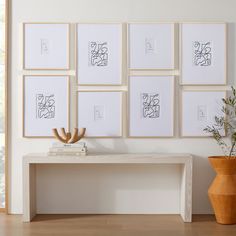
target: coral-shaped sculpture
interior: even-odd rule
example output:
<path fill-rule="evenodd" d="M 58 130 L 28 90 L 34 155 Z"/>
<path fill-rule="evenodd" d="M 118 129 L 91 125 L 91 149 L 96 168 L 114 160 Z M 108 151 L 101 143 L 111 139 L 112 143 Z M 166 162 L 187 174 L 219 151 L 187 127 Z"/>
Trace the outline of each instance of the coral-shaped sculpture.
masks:
<path fill-rule="evenodd" d="M 61 130 L 61 134 L 60 136 L 56 128 L 53 128 L 52 130 L 55 137 L 57 139 L 61 142 L 63 143 L 72 144 L 77 142 L 84 137 L 86 129 L 87 128 L 81 128 L 79 131 L 78 128 L 74 128 L 73 136 L 72 134 L 71 136 L 71 132 L 66 132 L 64 128 L 59 129 Z"/>

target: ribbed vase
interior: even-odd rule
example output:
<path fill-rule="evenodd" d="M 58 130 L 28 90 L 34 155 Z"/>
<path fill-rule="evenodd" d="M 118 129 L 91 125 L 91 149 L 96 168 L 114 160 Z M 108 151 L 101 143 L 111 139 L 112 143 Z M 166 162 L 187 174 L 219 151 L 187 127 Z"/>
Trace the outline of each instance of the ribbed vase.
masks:
<path fill-rule="evenodd" d="M 217 174 L 208 191 L 208 195 L 210 199 L 216 217 L 216 221 L 221 224 L 236 224 L 236 158 L 228 159 L 222 156 L 212 156 L 208 158 L 208 159 Z"/>

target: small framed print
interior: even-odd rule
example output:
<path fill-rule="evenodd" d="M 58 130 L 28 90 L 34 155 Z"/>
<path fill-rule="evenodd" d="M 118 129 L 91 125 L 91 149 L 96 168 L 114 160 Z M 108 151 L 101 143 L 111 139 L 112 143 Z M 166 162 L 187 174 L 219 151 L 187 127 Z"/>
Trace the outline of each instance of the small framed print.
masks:
<path fill-rule="evenodd" d="M 174 24 L 170 23 L 153 23 L 149 24 L 143 23 L 133 23 L 128 25 L 128 46 L 129 50 L 128 54 L 129 68 L 132 69 L 165 69 L 174 69 Z"/>
<path fill-rule="evenodd" d="M 182 54 L 181 57 L 182 63 L 181 74 L 182 72 L 181 84 L 186 85 L 222 85 L 226 84 L 227 70 L 227 28 L 225 23 L 182 23 L 181 26 L 181 50 Z"/>
<path fill-rule="evenodd" d="M 129 137 L 170 137 L 174 136 L 174 76 L 138 76 L 136 77 L 130 77 L 129 80 Z"/>
<path fill-rule="evenodd" d="M 78 84 L 83 85 L 122 85 L 122 24 L 77 24 L 77 70 Z"/>
<path fill-rule="evenodd" d="M 28 70 L 69 70 L 69 24 L 63 23 L 24 23 L 23 28 L 24 39 L 23 41 L 24 47 L 23 58 L 23 69 Z"/>
<path fill-rule="evenodd" d="M 86 132 L 85 137 L 122 137 L 122 92 L 118 91 L 78 91 L 78 112 L 77 117 L 78 127 L 86 127 Z"/>
<path fill-rule="evenodd" d="M 23 79 L 23 137 L 53 137 L 52 128 L 59 128 L 63 127 L 69 130 L 69 77 L 60 75 L 46 76 L 26 75 Z"/>
<path fill-rule="evenodd" d="M 221 99 L 226 97 L 226 91 L 182 91 L 182 105 L 181 134 L 182 137 L 194 137 L 209 136 L 209 133 L 204 132 L 204 128 L 208 126 L 212 126 L 215 122 L 215 116 L 224 116 L 223 112 L 221 111 L 223 103 Z M 222 135 L 226 135 L 223 132 Z"/>

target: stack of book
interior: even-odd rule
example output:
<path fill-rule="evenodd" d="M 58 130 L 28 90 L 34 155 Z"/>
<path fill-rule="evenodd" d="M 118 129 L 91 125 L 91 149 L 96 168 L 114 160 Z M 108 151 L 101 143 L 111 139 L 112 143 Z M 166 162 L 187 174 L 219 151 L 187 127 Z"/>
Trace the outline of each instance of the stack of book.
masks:
<path fill-rule="evenodd" d="M 68 155 L 73 156 L 83 156 L 87 155 L 87 148 L 85 143 L 84 142 L 80 142 L 73 144 L 67 144 L 56 142 L 58 143 L 53 143 L 52 147 L 50 148 L 49 149 L 48 155 L 53 156 L 64 156 Z"/>

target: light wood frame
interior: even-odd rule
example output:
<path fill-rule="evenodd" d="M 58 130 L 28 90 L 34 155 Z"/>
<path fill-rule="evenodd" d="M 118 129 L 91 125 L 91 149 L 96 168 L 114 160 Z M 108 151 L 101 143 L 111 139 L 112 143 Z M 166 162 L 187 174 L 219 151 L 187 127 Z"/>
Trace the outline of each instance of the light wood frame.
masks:
<path fill-rule="evenodd" d="M 175 131 L 175 117 L 176 109 L 175 105 L 176 89 L 176 76 L 172 75 L 136 75 L 134 76 L 128 76 L 128 89 L 127 108 L 126 106 L 127 112 L 127 116 L 126 120 L 127 126 L 127 137 L 129 138 L 142 139 L 161 138 L 165 138 L 170 139 L 168 138 L 173 138 L 176 136 Z M 130 135 L 130 77 L 173 77 L 173 87 L 172 85 L 173 93 L 172 103 L 173 109 L 173 115 L 172 119 L 173 125 L 173 135 L 169 136 L 136 136 Z"/>
<path fill-rule="evenodd" d="M 63 71 L 70 70 L 71 65 L 70 50 L 70 41 L 71 27 L 70 23 L 60 22 L 24 22 L 23 25 L 23 49 L 22 53 L 23 69 L 24 70 L 30 71 L 30 70 L 34 71 L 37 70 L 41 71 L 43 70 L 47 71 L 56 70 Z M 67 62 L 68 60 L 67 67 L 65 68 L 26 68 L 25 65 L 25 26 L 28 24 L 36 24 L 34 25 L 41 24 L 50 25 L 57 24 L 61 24 L 68 25 L 67 43 Z"/>
<path fill-rule="evenodd" d="M 67 95 L 68 103 L 67 102 L 68 110 L 67 114 L 68 120 L 67 126 L 69 131 L 70 129 L 70 76 L 68 75 L 57 75 L 53 74 L 51 75 L 24 75 L 23 78 L 23 87 L 22 91 L 24 92 L 22 93 L 23 99 L 22 97 L 23 104 L 22 102 L 23 106 L 22 112 L 23 110 L 22 117 L 23 115 L 22 120 L 23 125 L 22 126 L 23 128 L 22 133 L 22 137 L 25 138 L 54 138 L 54 136 L 29 136 L 25 135 L 25 81 L 27 76 L 34 77 L 49 77 L 47 76 L 67 77 L 67 89 L 68 97 Z"/>
<path fill-rule="evenodd" d="M 208 138 L 212 138 L 212 136 L 210 135 L 203 136 L 201 135 L 195 136 L 183 135 L 182 129 L 183 113 L 183 92 L 224 92 L 225 94 L 224 98 L 226 98 L 227 94 L 227 91 L 222 89 L 214 90 L 196 90 L 190 89 L 192 90 L 187 90 L 181 89 L 179 97 L 179 130 L 180 138 L 204 138 L 202 139 Z M 225 134 L 223 137 L 225 137 L 227 136 L 226 131 Z"/>
<path fill-rule="evenodd" d="M 177 23 L 179 24 L 179 67 L 180 75 L 179 84 L 185 86 L 185 85 L 188 86 L 223 86 L 227 84 L 228 80 L 228 69 L 227 65 L 228 61 L 228 24 L 225 22 L 181 22 Z M 184 24 L 221 24 L 225 25 L 225 56 L 224 54 L 225 60 L 223 61 L 225 61 L 224 65 L 225 69 L 224 84 L 200 84 L 183 83 L 182 80 L 182 60 L 183 52 L 182 54 L 183 49 L 182 42 L 182 25 Z"/>
<path fill-rule="evenodd" d="M 126 31 L 127 37 L 126 39 L 127 47 L 126 55 L 127 59 L 127 66 L 128 70 L 139 71 L 172 71 L 176 69 L 176 42 L 175 42 L 177 38 L 176 35 L 176 28 L 178 23 L 176 22 L 163 22 L 159 21 L 161 22 L 127 22 L 127 33 Z M 172 45 L 173 49 L 172 50 L 172 58 L 173 68 L 164 68 L 166 69 L 160 68 L 131 68 L 130 65 L 130 33 L 129 26 L 132 24 L 136 24 L 143 25 L 148 24 L 152 25 L 159 24 L 172 24 L 172 34 L 173 32 Z"/>
<path fill-rule="evenodd" d="M 10 16 L 11 10 L 10 12 L 11 6 L 11 0 L 5 0 L 5 76 L 4 80 L 5 86 L 4 91 L 5 89 L 5 100 L 4 104 L 5 110 L 5 118 L 4 122 L 5 134 L 4 140 L 5 146 L 5 166 L 4 170 L 5 174 L 5 208 L 0 208 L 0 212 L 4 213 L 9 214 L 9 176 L 10 172 L 8 171 L 9 167 L 9 163 L 8 159 L 9 155 L 9 134 L 8 136 L 9 130 L 9 121 L 8 123 L 9 115 L 9 95 L 8 90 L 9 84 L 8 79 L 9 81 L 10 59 L 9 55 L 10 51 L 10 45 L 9 41 L 10 37 Z"/>
<path fill-rule="evenodd" d="M 75 43 L 76 57 L 75 61 L 76 73 L 76 79 L 77 85 L 82 86 L 122 86 L 124 83 L 124 63 L 123 59 L 124 51 L 124 41 L 123 37 L 124 33 L 124 23 L 112 22 L 95 22 L 97 23 L 89 22 L 82 22 L 80 23 L 76 23 L 75 26 L 76 27 L 75 32 Z M 112 25 L 112 24 L 121 26 L 121 31 L 119 39 L 121 43 L 120 56 L 120 83 L 116 84 L 93 84 L 92 83 L 84 84 L 86 83 L 80 84 L 79 80 L 79 76 L 78 71 L 79 70 L 78 66 L 79 62 L 78 57 L 78 25 L 85 25 L 83 24 L 94 25 L 98 25 L 102 24 L 107 25 Z"/>
<path fill-rule="evenodd" d="M 120 127 L 120 136 L 84 136 L 84 138 L 104 138 L 102 139 L 111 138 L 118 138 L 118 139 L 123 137 L 124 135 L 123 129 L 124 127 L 124 119 L 123 104 L 125 104 L 124 99 L 125 101 L 124 91 L 120 90 L 79 90 L 77 91 L 76 92 L 76 127 L 78 127 L 78 113 L 79 115 L 78 106 L 78 93 L 94 92 L 95 93 L 113 92 L 117 92 L 121 93 L 120 109 L 121 113 L 120 116 L 121 120 Z"/>

